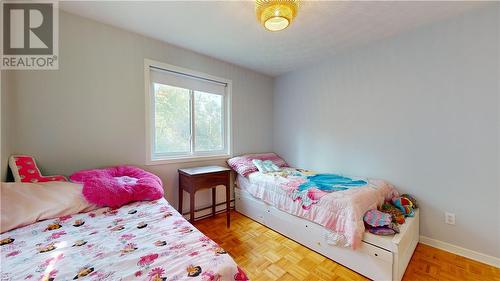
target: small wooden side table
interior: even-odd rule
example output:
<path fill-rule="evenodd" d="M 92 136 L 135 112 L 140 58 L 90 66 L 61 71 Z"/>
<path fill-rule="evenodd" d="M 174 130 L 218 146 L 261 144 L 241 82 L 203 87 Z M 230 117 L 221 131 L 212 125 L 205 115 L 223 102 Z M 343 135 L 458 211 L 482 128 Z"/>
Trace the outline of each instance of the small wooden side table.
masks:
<path fill-rule="evenodd" d="M 212 216 L 215 216 L 216 210 L 216 186 L 223 185 L 226 187 L 226 215 L 227 227 L 230 228 L 230 174 L 231 170 L 228 168 L 217 166 L 202 166 L 204 167 L 199 167 L 179 169 L 179 211 L 182 215 L 183 191 L 190 193 L 190 222 L 194 223 L 195 201 L 195 194 L 198 190 L 210 188 L 212 189 Z"/>

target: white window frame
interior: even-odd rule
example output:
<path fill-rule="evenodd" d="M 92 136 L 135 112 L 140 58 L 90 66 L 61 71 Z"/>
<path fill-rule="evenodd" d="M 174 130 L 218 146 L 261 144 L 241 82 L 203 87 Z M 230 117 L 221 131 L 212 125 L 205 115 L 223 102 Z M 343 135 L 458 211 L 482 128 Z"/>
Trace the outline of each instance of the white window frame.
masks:
<path fill-rule="evenodd" d="M 228 79 L 214 76 L 207 74 L 156 61 L 149 59 L 144 59 L 144 66 L 145 90 L 146 147 L 146 165 L 154 165 L 185 162 L 224 159 L 231 157 L 232 151 L 231 105 L 232 81 Z M 221 82 L 226 84 L 226 91 L 223 99 L 224 103 L 222 117 L 223 115 L 223 136 L 225 148 L 223 150 L 215 152 L 211 151 L 207 152 L 194 152 L 195 134 L 192 134 L 191 147 L 192 154 L 186 155 L 175 155 L 171 154 L 158 157 L 154 157 L 153 150 L 155 143 L 155 109 L 154 88 L 150 76 L 150 68 L 157 68 L 165 70 L 184 74 L 205 79 Z M 191 121 L 192 132 L 194 130 L 194 117 Z M 193 95 L 193 91 L 190 90 L 190 94 Z M 192 97 L 190 102 L 193 102 Z"/>

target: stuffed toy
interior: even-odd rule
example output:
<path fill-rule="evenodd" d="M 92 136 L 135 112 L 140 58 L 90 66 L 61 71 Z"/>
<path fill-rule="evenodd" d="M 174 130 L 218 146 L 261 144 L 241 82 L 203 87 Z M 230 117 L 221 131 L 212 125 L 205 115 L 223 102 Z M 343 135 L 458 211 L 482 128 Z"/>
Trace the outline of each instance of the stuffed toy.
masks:
<path fill-rule="evenodd" d="M 404 194 L 400 196 L 403 197 L 411 201 L 414 209 L 418 208 L 417 200 L 412 196 L 408 194 Z"/>
<path fill-rule="evenodd" d="M 405 221 L 405 217 L 404 215 L 399 208 L 396 207 L 389 202 L 385 202 L 380 208 L 380 211 L 391 215 L 392 217 L 392 221 L 399 224 L 403 224 Z"/>
<path fill-rule="evenodd" d="M 68 181 L 65 177 L 60 175 L 48 176 L 42 176 L 39 170 L 33 157 L 26 155 L 12 155 L 9 159 L 9 166 L 11 170 L 14 177 L 15 182 L 20 182 L 33 183 L 55 181 Z"/>
<path fill-rule="evenodd" d="M 405 216 L 409 217 L 413 217 L 414 215 L 413 203 L 408 198 L 404 197 L 397 197 L 393 199 L 392 202 Z"/>

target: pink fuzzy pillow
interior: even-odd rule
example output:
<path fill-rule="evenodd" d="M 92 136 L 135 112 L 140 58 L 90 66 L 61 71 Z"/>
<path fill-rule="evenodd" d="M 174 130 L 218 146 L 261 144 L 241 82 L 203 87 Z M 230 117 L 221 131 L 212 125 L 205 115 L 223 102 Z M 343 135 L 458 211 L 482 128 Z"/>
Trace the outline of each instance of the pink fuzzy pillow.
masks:
<path fill-rule="evenodd" d="M 78 171 L 70 176 L 71 181 L 79 183 L 83 183 L 83 188 L 82 192 L 84 196 L 89 202 L 101 207 L 110 207 L 117 208 L 130 202 L 137 201 L 155 200 L 163 197 L 164 193 L 161 180 L 155 175 L 133 166 L 119 166 L 102 169 L 86 170 Z"/>

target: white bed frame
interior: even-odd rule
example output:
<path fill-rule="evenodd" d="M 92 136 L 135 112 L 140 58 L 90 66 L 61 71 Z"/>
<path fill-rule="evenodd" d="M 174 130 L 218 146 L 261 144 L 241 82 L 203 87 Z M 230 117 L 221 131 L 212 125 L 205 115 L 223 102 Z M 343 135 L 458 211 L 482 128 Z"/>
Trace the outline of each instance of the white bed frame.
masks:
<path fill-rule="evenodd" d="M 247 192 L 235 186 L 235 206 L 237 211 L 319 253 L 371 279 L 379 281 L 400 281 L 412 256 L 419 239 L 419 213 L 417 209 L 414 217 L 406 219 L 406 223 L 400 226 L 400 233 L 393 236 L 379 236 L 366 232 L 363 238 L 362 245 L 358 250 L 330 245 L 326 241 L 327 229 L 315 223 L 282 211 L 254 197 Z"/>

